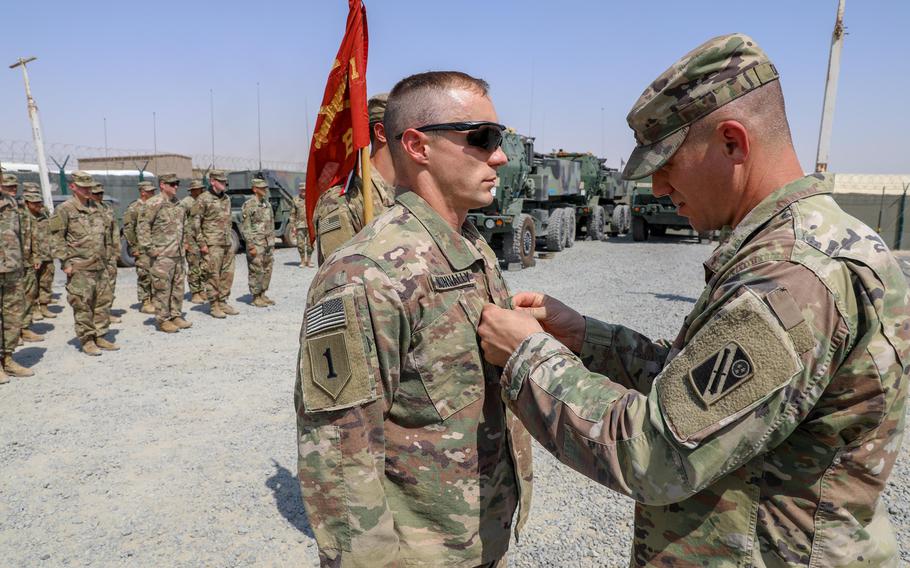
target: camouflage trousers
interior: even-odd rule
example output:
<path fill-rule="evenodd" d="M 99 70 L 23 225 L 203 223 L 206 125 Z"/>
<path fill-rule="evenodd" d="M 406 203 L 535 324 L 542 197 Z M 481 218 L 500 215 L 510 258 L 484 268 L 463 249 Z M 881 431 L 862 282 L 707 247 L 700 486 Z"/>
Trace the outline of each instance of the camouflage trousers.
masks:
<path fill-rule="evenodd" d="M 108 280 L 108 286 L 99 294 L 100 309 L 110 314 L 115 295 L 115 291 L 117 276 L 117 269 L 115 260 L 110 262 L 107 266 L 105 270 Z"/>
<path fill-rule="evenodd" d="M 67 279 L 66 289 L 68 296 L 68 302 L 73 308 L 75 324 L 75 332 L 78 339 L 83 342 L 106 335 L 110 324 L 110 311 L 103 308 L 102 300 L 108 292 L 110 284 L 109 274 L 107 268 L 96 270 L 75 270 Z"/>
<path fill-rule="evenodd" d="M 25 301 L 22 269 L 10 272 L 0 273 L 0 321 L 0 351 L 3 355 L 12 354 L 18 344 L 21 331 Z"/>
<path fill-rule="evenodd" d="M 308 237 L 308 231 L 306 227 L 298 228 L 297 229 L 296 237 L 297 247 L 300 257 L 302 263 L 308 264 L 310 256 L 313 250 Z"/>
<path fill-rule="evenodd" d="M 233 281 L 235 257 L 229 246 L 208 246 L 208 253 L 204 256 L 205 262 L 206 291 L 209 302 L 225 301 L 229 298 Z"/>
<path fill-rule="evenodd" d="M 43 261 L 37 271 L 38 289 L 38 304 L 42 305 L 46 305 L 50 303 L 52 299 L 53 282 L 55 269 L 54 261 Z"/>
<path fill-rule="evenodd" d="M 186 252 L 186 266 L 187 283 L 190 293 L 195 294 L 205 292 L 205 278 L 203 258 L 200 252 Z"/>
<path fill-rule="evenodd" d="M 34 311 L 37 306 L 38 294 L 39 288 L 38 283 L 37 272 L 32 265 L 28 265 L 24 270 L 23 279 L 23 287 L 24 305 L 23 316 L 21 325 L 23 330 L 29 327 L 33 322 Z"/>
<path fill-rule="evenodd" d="M 271 248 L 264 249 L 257 247 L 260 253 L 252 257 L 248 252 L 246 256 L 248 265 L 249 279 L 249 292 L 255 296 L 263 293 L 267 291 L 269 287 L 272 274 L 273 264 L 273 252 Z"/>
<path fill-rule="evenodd" d="M 153 259 L 150 272 L 152 285 L 153 302 L 155 309 L 155 319 L 159 324 L 165 321 L 182 316 L 182 306 L 184 290 L 184 266 L 182 257 L 158 257 Z"/>
<path fill-rule="evenodd" d="M 144 303 L 151 300 L 152 293 L 151 284 L 151 278 L 149 272 L 150 260 L 146 254 L 139 254 L 135 260 L 135 264 L 137 276 L 137 298 L 140 303 Z"/>

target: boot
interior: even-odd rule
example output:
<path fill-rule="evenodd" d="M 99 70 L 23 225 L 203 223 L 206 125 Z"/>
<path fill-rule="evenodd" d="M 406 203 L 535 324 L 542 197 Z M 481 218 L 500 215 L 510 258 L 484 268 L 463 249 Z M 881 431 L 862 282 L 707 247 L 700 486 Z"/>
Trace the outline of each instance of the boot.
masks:
<path fill-rule="evenodd" d="M 53 297 L 49 300 L 48 304 L 51 305 L 57 305 L 59 304 L 59 300 L 57 298 Z"/>
<path fill-rule="evenodd" d="M 158 329 L 163 332 L 168 333 L 175 333 L 179 331 L 179 328 L 170 320 L 166 320 L 158 324 Z"/>
<path fill-rule="evenodd" d="M 24 343 L 22 336 L 20 335 L 18 339 L 17 346 L 22 346 Z"/>
<path fill-rule="evenodd" d="M 264 299 L 262 295 L 255 295 L 251 305 L 258 307 L 268 307 L 269 303 Z"/>
<path fill-rule="evenodd" d="M 103 337 L 96 337 L 95 342 L 96 346 L 104 350 L 111 351 L 116 351 L 121 350 L 119 346 L 107 340 Z"/>
<path fill-rule="evenodd" d="M 222 310 L 220 302 L 212 302 L 210 305 L 210 315 L 215 318 L 222 319 L 226 318 L 226 314 Z"/>
<path fill-rule="evenodd" d="M 57 317 L 57 315 L 50 311 L 47 304 L 41 304 L 40 311 L 41 315 L 45 318 L 53 319 Z"/>
<path fill-rule="evenodd" d="M 300 267 L 303 268 L 308 266 L 308 264 L 303 261 L 302 260 L 299 264 Z"/>
<path fill-rule="evenodd" d="M 0 384 L 5 384 L 10 382 L 10 378 L 2 368 L 2 366 L 0 366 Z"/>
<path fill-rule="evenodd" d="M 4 354 L 2 360 L 2 365 L 5 372 L 10 375 L 17 377 L 26 377 L 33 376 L 34 372 L 14 361 L 11 354 Z"/>
<path fill-rule="evenodd" d="M 155 314 L 155 309 L 151 301 L 147 300 L 143 302 L 141 309 L 140 307 L 140 312 L 146 314 Z"/>
<path fill-rule="evenodd" d="M 206 302 L 204 301 L 206 301 L 204 297 L 201 293 L 197 292 L 198 293 L 193 293 L 190 302 L 196 304 L 201 304 Z"/>
<path fill-rule="evenodd" d="M 100 356 L 101 352 L 95 342 L 94 338 L 90 338 L 83 341 L 82 346 L 82 351 L 86 354 L 92 356 Z"/>
<path fill-rule="evenodd" d="M 275 305 L 275 302 L 264 293 L 263 292 L 260 296 L 261 299 L 265 301 L 268 305 Z"/>
<path fill-rule="evenodd" d="M 121 323 L 121 318 L 110 313 L 109 318 L 110 323 Z"/>
<path fill-rule="evenodd" d="M 45 318 L 44 317 L 40 311 L 40 310 L 36 309 L 34 311 L 33 309 L 32 320 L 34 322 L 41 321 Z"/>
<path fill-rule="evenodd" d="M 25 328 L 21 330 L 21 339 L 27 342 L 40 342 L 44 341 L 43 336 L 37 334 L 29 329 Z"/>
<path fill-rule="evenodd" d="M 239 313 L 234 307 L 230 305 L 225 302 L 219 302 L 222 312 L 228 315 L 238 315 Z"/>
<path fill-rule="evenodd" d="M 186 329 L 192 327 L 193 324 L 189 322 L 182 317 L 179 316 L 170 320 L 177 328 L 182 329 Z"/>

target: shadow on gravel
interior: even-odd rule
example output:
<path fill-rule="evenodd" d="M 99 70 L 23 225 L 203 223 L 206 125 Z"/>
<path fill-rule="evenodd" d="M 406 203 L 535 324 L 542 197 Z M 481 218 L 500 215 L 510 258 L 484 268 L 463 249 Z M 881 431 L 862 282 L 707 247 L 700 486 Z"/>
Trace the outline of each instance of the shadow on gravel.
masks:
<path fill-rule="evenodd" d="M 653 296 L 657 299 L 661 300 L 679 302 L 692 303 L 694 304 L 698 299 L 690 297 L 675 294 L 671 294 L 647 292 L 629 292 L 630 294 L 643 295 L 649 295 Z"/>
<path fill-rule="evenodd" d="M 252 305 L 253 298 L 252 294 L 245 294 L 247 295 L 240 296 L 236 298 L 236 301 L 239 302 L 249 305 Z"/>
<path fill-rule="evenodd" d="M 113 315 L 117 317 L 121 317 L 128 312 L 126 311 L 128 310 L 120 309 L 111 309 L 111 315 Z"/>
<path fill-rule="evenodd" d="M 152 326 L 152 327 L 156 326 L 156 320 L 154 316 L 152 316 L 145 319 L 142 323 L 142 324 L 148 326 Z"/>
<path fill-rule="evenodd" d="M 190 304 L 192 307 L 189 308 L 189 311 L 207 314 L 210 312 L 210 307 L 208 303 L 205 303 L 196 305 Z"/>
<path fill-rule="evenodd" d="M 29 326 L 31 330 L 39 334 L 44 334 L 54 329 L 54 325 L 50 323 L 44 322 L 37 323 L 33 323 Z"/>
<path fill-rule="evenodd" d="M 49 305 L 48 307 L 49 311 L 50 311 L 55 314 L 59 314 L 63 312 L 64 309 L 62 305 Z"/>
<path fill-rule="evenodd" d="M 303 505 L 298 480 L 292 472 L 282 466 L 277 461 L 272 460 L 276 470 L 275 474 L 268 478 L 265 484 L 273 493 L 278 511 L 287 520 L 298 530 L 310 538 L 315 538 Z"/>
<path fill-rule="evenodd" d="M 48 349 L 44 347 L 26 347 L 21 349 L 16 350 L 15 357 L 14 359 L 22 365 L 29 368 L 39 363 Z"/>

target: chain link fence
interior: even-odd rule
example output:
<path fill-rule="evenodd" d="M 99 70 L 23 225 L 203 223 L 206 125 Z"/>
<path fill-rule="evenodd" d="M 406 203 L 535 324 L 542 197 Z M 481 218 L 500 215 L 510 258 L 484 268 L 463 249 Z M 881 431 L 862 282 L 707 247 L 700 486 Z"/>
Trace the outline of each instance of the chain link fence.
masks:
<path fill-rule="evenodd" d="M 69 156 L 68 169 L 75 169 L 79 158 L 102 158 L 107 157 L 152 155 L 153 151 L 146 149 L 107 148 L 72 144 L 54 143 L 45 143 L 45 151 L 48 162 L 47 166 L 52 171 L 59 169 L 54 161 L 62 165 Z M 34 143 L 30 141 L 0 139 L 0 162 L 37 163 L 37 156 Z M 232 156 L 216 155 L 214 160 L 216 168 L 230 170 L 259 170 L 259 159 Z M 263 160 L 262 169 L 289 171 L 305 171 L 306 166 L 305 162 L 296 162 Z M 205 169 L 212 166 L 212 154 L 190 154 L 194 168 Z"/>

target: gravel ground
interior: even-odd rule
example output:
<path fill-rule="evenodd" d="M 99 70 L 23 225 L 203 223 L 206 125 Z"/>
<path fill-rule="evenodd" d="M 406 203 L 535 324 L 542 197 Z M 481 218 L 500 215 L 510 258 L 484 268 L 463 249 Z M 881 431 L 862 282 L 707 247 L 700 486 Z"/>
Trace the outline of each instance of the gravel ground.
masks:
<path fill-rule="evenodd" d="M 121 268 L 115 310 L 124 312 L 122 323 L 113 327 L 122 350 L 93 359 L 80 354 L 72 337 L 72 314 L 65 302 L 54 308 L 61 316 L 35 326 L 48 340 L 20 348 L 16 359 L 36 370 L 34 378 L 16 379 L 0 388 L 0 560 L 3 566 L 247 566 L 316 566 L 316 547 L 301 503 L 296 477 L 295 427 L 292 398 L 298 334 L 305 294 L 315 269 L 298 269 L 296 250 L 277 250 L 271 295 L 279 305 L 261 310 L 248 305 L 245 258 L 238 256 L 234 292 L 241 315 L 225 320 L 213 320 L 198 306 L 188 311 L 193 328 L 174 336 L 155 332 L 152 318 L 135 310 L 135 272 Z M 505 273 L 512 290 L 534 289 L 549 293 L 590 315 L 628 325 L 654 337 L 672 337 L 703 286 L 701 263 L 711 253 L 711 245 L 671 238 L 642 243 L 621 239 L 606 243 L 582 242 L 529 270 Z M 632 503 L 560 465 L 536 445 L 535 450 L 536 486 L 531 517 L 520 543 L 512 545 L 511 566 L 622 566 L 628 563 L 632 517 Z M 906 561 L 910 536 L 910 465 L 904 448 L 885 495 Z M 58 270 L 57 290 L 63 289 Z"/>

